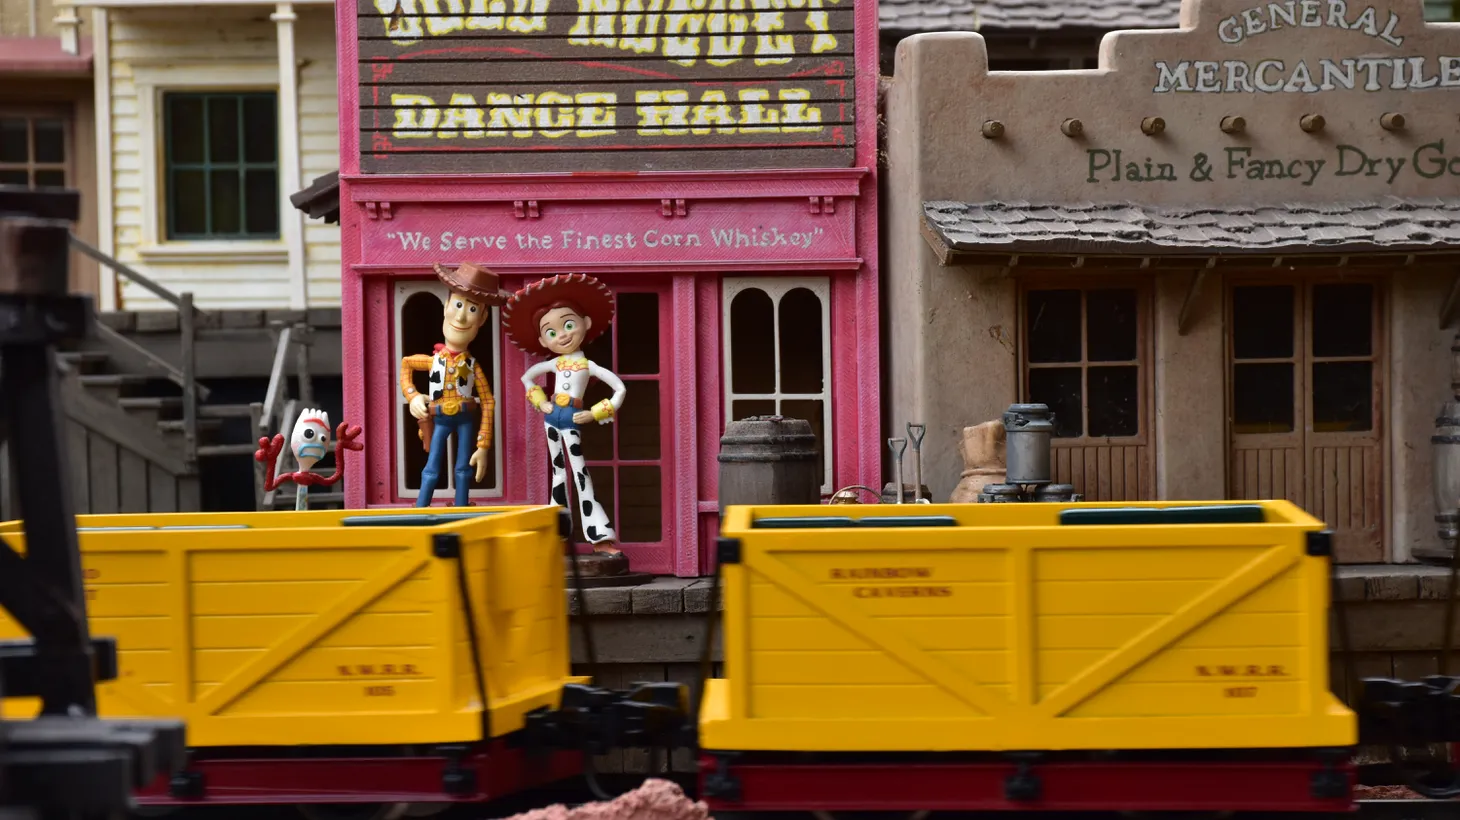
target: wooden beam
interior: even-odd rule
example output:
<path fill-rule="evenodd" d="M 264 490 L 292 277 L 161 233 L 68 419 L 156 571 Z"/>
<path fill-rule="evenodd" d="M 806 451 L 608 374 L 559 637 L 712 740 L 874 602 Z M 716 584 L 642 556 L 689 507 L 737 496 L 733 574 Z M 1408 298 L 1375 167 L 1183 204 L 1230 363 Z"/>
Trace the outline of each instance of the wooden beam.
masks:
<path fill-rule="evenodd" d="M 1202 284 L 1207 274 L 1208 269 L 1197 270 L 1194 274 L 1178 318 L 1178 334 L 1182 336 L 1187 335 L 1192 317 L 1191 312 L 1196 298 L 1199 294 Z"/>
<path fill-rule="evenodd" d="M 1442 303 L 1439 315 L 1439 326 L 1441 330 L 1449 329 L 1457 318 L 1457 313 L 1460 313 L 1460 271 L 1457 271 L 1452 281 L 1451 287 Z"/>
<path fill-rule="evenodd" d="M 921 233 L 938 258 L 940 265 L 947 266 L 951 264 L 951 258 L 953 254 L 953 250 L 936 232 L 927 222 L 926 215 L 920 221 Z"/>

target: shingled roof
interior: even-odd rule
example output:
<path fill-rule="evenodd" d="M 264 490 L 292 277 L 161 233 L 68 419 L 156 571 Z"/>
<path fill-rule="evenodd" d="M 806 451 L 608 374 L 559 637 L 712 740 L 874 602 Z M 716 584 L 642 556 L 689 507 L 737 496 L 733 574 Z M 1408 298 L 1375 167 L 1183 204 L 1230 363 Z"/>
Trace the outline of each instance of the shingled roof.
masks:
<path fill-rule="evenodd" d="M 1385 197 L 1378 201 L 1270 206 L 1163 206 L 1087 203 L 1046 205 L 1015 201 L 970 203 L 935 201 L 924 203 L 924 234 L 936 248 L 967 253 L 1084 255 L 1292 255 L 1308 252 L 1351 254 L 1460 250 L 1460 198 L 1436 199 Z"/>
<path fill-rule="evenodd" d="M 1103 31 L 1122 29 L 1173 28 L 1179 26 L 1180 0 L 881 0 L 879 8 L 880 27 L 884 32 L 913 32 L 959 30 L 991 32 L 1049 32 L 1058 30 Z"/>

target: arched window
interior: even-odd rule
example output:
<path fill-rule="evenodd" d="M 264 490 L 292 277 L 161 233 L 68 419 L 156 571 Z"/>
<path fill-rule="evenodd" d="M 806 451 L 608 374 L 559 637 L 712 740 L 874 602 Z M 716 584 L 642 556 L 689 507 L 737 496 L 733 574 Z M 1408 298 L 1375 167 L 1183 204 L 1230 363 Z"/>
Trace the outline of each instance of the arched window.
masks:
<path fill-rule="evenodd" d="M 829 443 L 832 431 L 829 280 L 825 278 L 726 278 L 723 283 L 722 310 L 724 381 L 727 420 L 738 420 L 757 415 L 780 415 L 808 420 L 817 436 L 821 459 L 820 481 L 823 493 L 831 493 L 832 459 Z"/>
<path fill-rule="evenodd" d="M 396 381 L 401 359 L 409 355 L 432 352 L 436 344 L 442 343 L 442 323 L 446 288 L 433 278 L 396 283 L 394 287 L 394 341 L 390 372 L 393 394 L 398 408 L 395 421 L 396 475 L 396 492 L 403 499 L 414 500 L 420 489 L 420 475 L 425 466 L 428 454 L 420 439 L 417 421 L 410 413 L 409 404 Z M 470 347 L 470 352 L 480 365 L 490 384 L 495 403 L 491 457 L 486 474 L 481 481 L 472 483 L 470 498 L 497 498 L 502 496 L 501 409 L 501 367 L 497 341 L 500 337 L 500 316 L 497 308 L 492 308 L 487 322 Z M 447 450 L 447 460 L 434 495 L 435 499 L 450 501 L 454 494 L 455 446 Z M 428 373 L 415 373 L 417 390 L 426 392 Z"/>

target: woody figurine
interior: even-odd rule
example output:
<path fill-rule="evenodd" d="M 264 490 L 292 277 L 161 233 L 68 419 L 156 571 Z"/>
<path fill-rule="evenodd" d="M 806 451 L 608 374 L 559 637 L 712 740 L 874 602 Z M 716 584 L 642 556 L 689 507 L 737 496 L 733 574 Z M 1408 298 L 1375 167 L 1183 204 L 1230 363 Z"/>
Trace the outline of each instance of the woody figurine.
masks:
<path fill-rule="evenodd" d="M 529 368 L 521 378 L 531 406 L 543 414 L 553 477 L 551 491 L 552 503 L 568 508 L 569 485 L 567 467 L 571 467 L 573 489 L 577 498 L 583 533 L 599 555 L 619 555 L 617 536 L 602 505 L 596 500 L 591 479 L 585 467 L 579 425 L 594 422 L 604 425 L 615 420 L 626 396 L 626 386 L 615 374 L 587 359 L 581 348 L 608 329 L 614 314 L 613 294 L 597 279 L 581 274 L 564 274 L 537 281 L 511 295 L 501 313 L 505 334 L 517 347 L 530 355 L 552 357 Z M 602 381 L 614 391 L 612 396 L 586 409 L 583 400 L 591 377 Z M 548 379 L 548 391 L 536 382 L 545 375 Z"/>
<path fill-rule="evenodd" d="M 429 507 L 440 477 L 449 437 L 456 435 L 454 506 L 466 507 L 473 471 L 478 482 L 486 475 L 495 402 L 481 365 L 467 351 L 487 319 L 491 307 L 503 305 L 509 294 L 499 290 L 497 274 L 473 264 L 463 264 L 453 272 L 437 264 L 434 272 L 447 287 L 442 330 L 445 343 L 435 345 L 433 353 L 403 357 L 400 370 L 400 388 L 418 422 L 420 440 L 430 455 L 421 475 L 421 485 L 415 507 Z M 429 396 L 416 390 L 413 373 L 429 370 Z"/>

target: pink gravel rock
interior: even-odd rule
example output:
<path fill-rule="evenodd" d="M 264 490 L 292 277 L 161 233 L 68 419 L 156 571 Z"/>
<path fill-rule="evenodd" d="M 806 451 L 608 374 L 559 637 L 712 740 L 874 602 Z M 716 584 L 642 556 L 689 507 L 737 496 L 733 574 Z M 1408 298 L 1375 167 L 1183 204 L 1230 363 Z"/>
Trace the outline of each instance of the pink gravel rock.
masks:
<path fill-rule="evenodd" d="M 570 810 L 562 803 L 512 816 L 505 820 L 710 820 L 707 805 L 703 802 L 689 800 L 677 784 L 663 779 L 649 779 L 641 786 L 610 801 L 589 803 Z"/>

